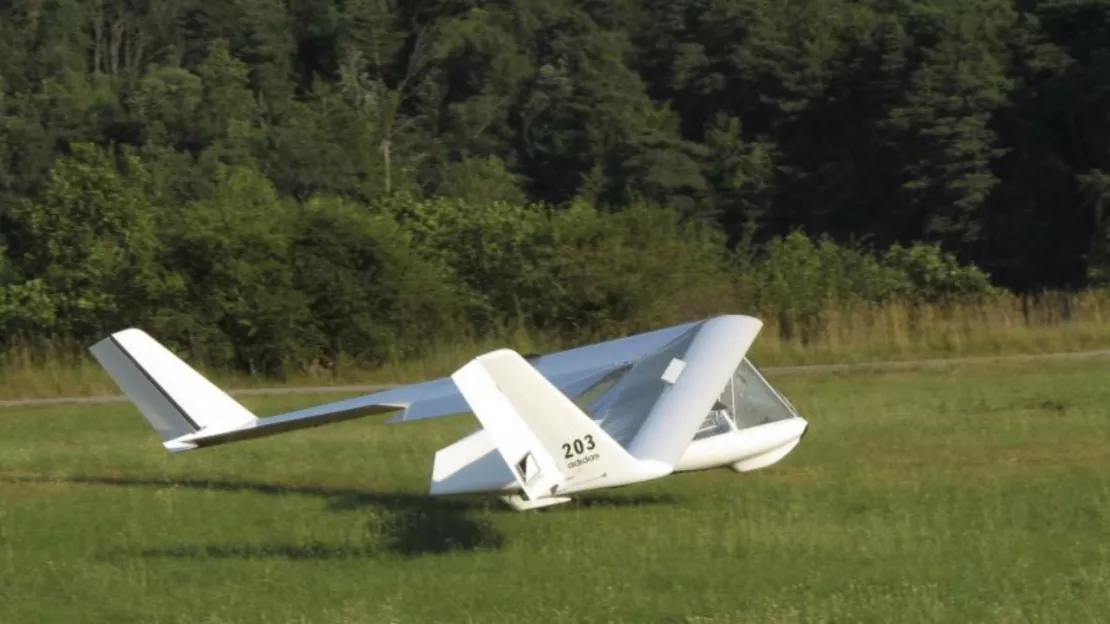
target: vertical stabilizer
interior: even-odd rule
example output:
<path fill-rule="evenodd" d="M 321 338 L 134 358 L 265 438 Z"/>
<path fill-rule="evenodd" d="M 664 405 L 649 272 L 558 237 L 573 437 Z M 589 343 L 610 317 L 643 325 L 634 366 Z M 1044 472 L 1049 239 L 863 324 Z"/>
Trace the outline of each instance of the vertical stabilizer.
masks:
<path fill-rule="evenodd" d="M 214 433 L 234 430 L 253 425 L 258 418 L 142 330 L 132 328 L 115 333 L 91 347 L 91 352 L 156 431 L 167 449 L 173 451 L 190 450 L 195 445 L 178 439 L 201 432 Z"/>
<path fill-rule="evenodd" d="M 597 480 L 630 482 L 631 476 L 638 472 L 638 462 L 573 402 L 515 351 L 503 349 L 477 357 L 451 376 L 520 485 L 530 500 L 551 496 Z"/>

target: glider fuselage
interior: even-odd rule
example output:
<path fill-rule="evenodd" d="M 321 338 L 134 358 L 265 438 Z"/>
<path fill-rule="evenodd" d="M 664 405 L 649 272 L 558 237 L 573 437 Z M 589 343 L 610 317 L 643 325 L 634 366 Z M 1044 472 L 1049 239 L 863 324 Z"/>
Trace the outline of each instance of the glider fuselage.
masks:
<path fill-rule="evenodd" d="M 656 472 L 649 472 L 620 485 L 660 478 L 675 472 L 690 472 L 721 468 L 729 468 L 737 472 L 746 472 L 769 466 L 779 461 L 797 446 L 808 427 L 808 421 L 798 417 L 739 430 L 731 419 L 718 431 L 709 431 L 710 435 L 692 440 L 673 471 L 664 467 Z M 479 430 L 436 453 L 430 490 L 430 495 L 444 495 L 470 493 L 498 493 L 519 492 L 521 488 L 484 430 Z M 565 493 L 610 487 L 618 484 L 600 481 L 583 484 L 582 490 L 566 489 Z M 572 464 L 578 458 L 566 460 Z M 592 457 L 587 451 L 583 458 Z"/>

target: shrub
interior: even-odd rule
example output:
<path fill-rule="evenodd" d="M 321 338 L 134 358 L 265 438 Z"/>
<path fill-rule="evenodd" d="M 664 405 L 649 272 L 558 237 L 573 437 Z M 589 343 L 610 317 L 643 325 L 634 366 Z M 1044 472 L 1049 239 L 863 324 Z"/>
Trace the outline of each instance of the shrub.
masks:
<path fill-rule="evenodd" d="M 310 318 L 306 347 L 325 356 L 327 367 L 336 367 L 345 355 L 359 364 L 376 364 L 417 355 L 430 338 L 452 331 L 460 305 L 455 282 L 445 278 L 445 268 L 414 250 L 409 243 L 410 236 L 389 216 L 369 212 L 366 207 L 340 198 L 326 197 L 311 200 L 299 211 L 291 245 L 291 262 L 294 273 L 294 288 L 304 296 Z"/>
<path fill-rule="evenodd" d="M 788 341 L 798 339 L 804 344 L 818 337 L 827 323 L 828 313 L 833 310 L 845 311 L 861 306 L 878 306 L 896 302 L 913 304 L 973 301 L 999 294 L 983 271 L 973 266 L 960 265 L 953 255 L 944 253 L 934 245 L 917 244 L 907 247 L 895 246 L 877 254 L 856 246 L 838 244 L 825 237 L 814 239 L 797 230 L 787 236 L 771 239 L 752 262 L 742 263 L 748 274 L 744 281 L 747 297 L 753 304 L 754 311 L 776 320 L 781 338 Z"/>

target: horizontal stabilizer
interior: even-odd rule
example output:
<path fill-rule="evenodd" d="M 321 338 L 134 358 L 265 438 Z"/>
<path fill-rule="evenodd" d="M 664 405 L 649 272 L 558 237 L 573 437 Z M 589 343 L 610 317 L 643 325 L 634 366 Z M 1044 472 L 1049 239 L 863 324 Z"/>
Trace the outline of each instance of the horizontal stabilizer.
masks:
<path fill-rule="evenodd" d="M 595 422 L 519 354 L 509 349 L 500 349 L 475 358 L 451 376 L 530 501 L 547 497 L 590 481 L 636 471 L 637 462 Z"/>

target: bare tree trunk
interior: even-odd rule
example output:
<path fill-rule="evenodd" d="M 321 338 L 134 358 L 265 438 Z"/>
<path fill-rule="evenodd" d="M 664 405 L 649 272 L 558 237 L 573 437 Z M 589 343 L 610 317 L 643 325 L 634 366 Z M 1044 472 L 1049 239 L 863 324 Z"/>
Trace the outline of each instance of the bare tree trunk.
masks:
<path fill-rule="evenodd" d="M 397 117 L 403 103 L 412 95 L 413 85 L 426 64 L 429 28 L 425 25 L 419 32 L 404 75 L 395 88 L 390 88 L 386 78 L 388 62 L 396 50 L 383 54 L 382 47 L 389 47 L 387 40 L 394 35 L 388 31 L 389 25 L 372 21 L 362 30 L 369 35 L 360 39 L 358 43 L 346 47 L 345 58 L 340 67 L 341 87 L 345 95 L 364 117 L 366 124 L 376 124 L 380 151 L 383 161 L 384 191 L 387 196 L 391 194 L 393 189 L 392 173 L 393 145 L 396 131 Z M 395 10 L 395 2 L 390 1 L 390 7 Z"/>
<path fill-rule="evenodd" d="M 383 138 L 380 144 L 380 148 L 383 156 L 384 172 L 384 191 L 387 196 L 391 195 L 392 189 L 392 182 L 391 178 L 392 174 L 391 151 L 391 139 Z"/>
<path fill-rule="evenodd" d="M 111 42 L 108 61 L 108 73 L 112 76 L 118 76 L 121 64 L 121 56 L 125 35 L 126 25 L 123 19 L 120 18 L 112 24 L 111 31 Z"/>
<path fill-rule="evenodd" d="M 142 21 L 138 19 L 134 19 L 132 23 L 131 34 L 128 43 L 128 51 L 129 51 L 126 70 L 128 75 L 137 77 L 141 72 L 145 47 L 145 42 L 144 31 Z"/>
<path fill-rule="evenodd" d="M 104 37 L 104 9 L 102 0 L 96 0 L 92 21 L 94 32 L 94 51 L 92 69 L 94 74 L 101 72 L 103 59 Z"/>
<path fill-rule="evenodd" d="M 386 85 L 380 83 L 381 95 L 380 113 L 383 117 L 380 121 L 380 148 L 383 159 L 385 182 L 384 188 L 386 196 L 392 195 L 392 152 L 394 117 L 395 111 L 393 95 Z"/>

